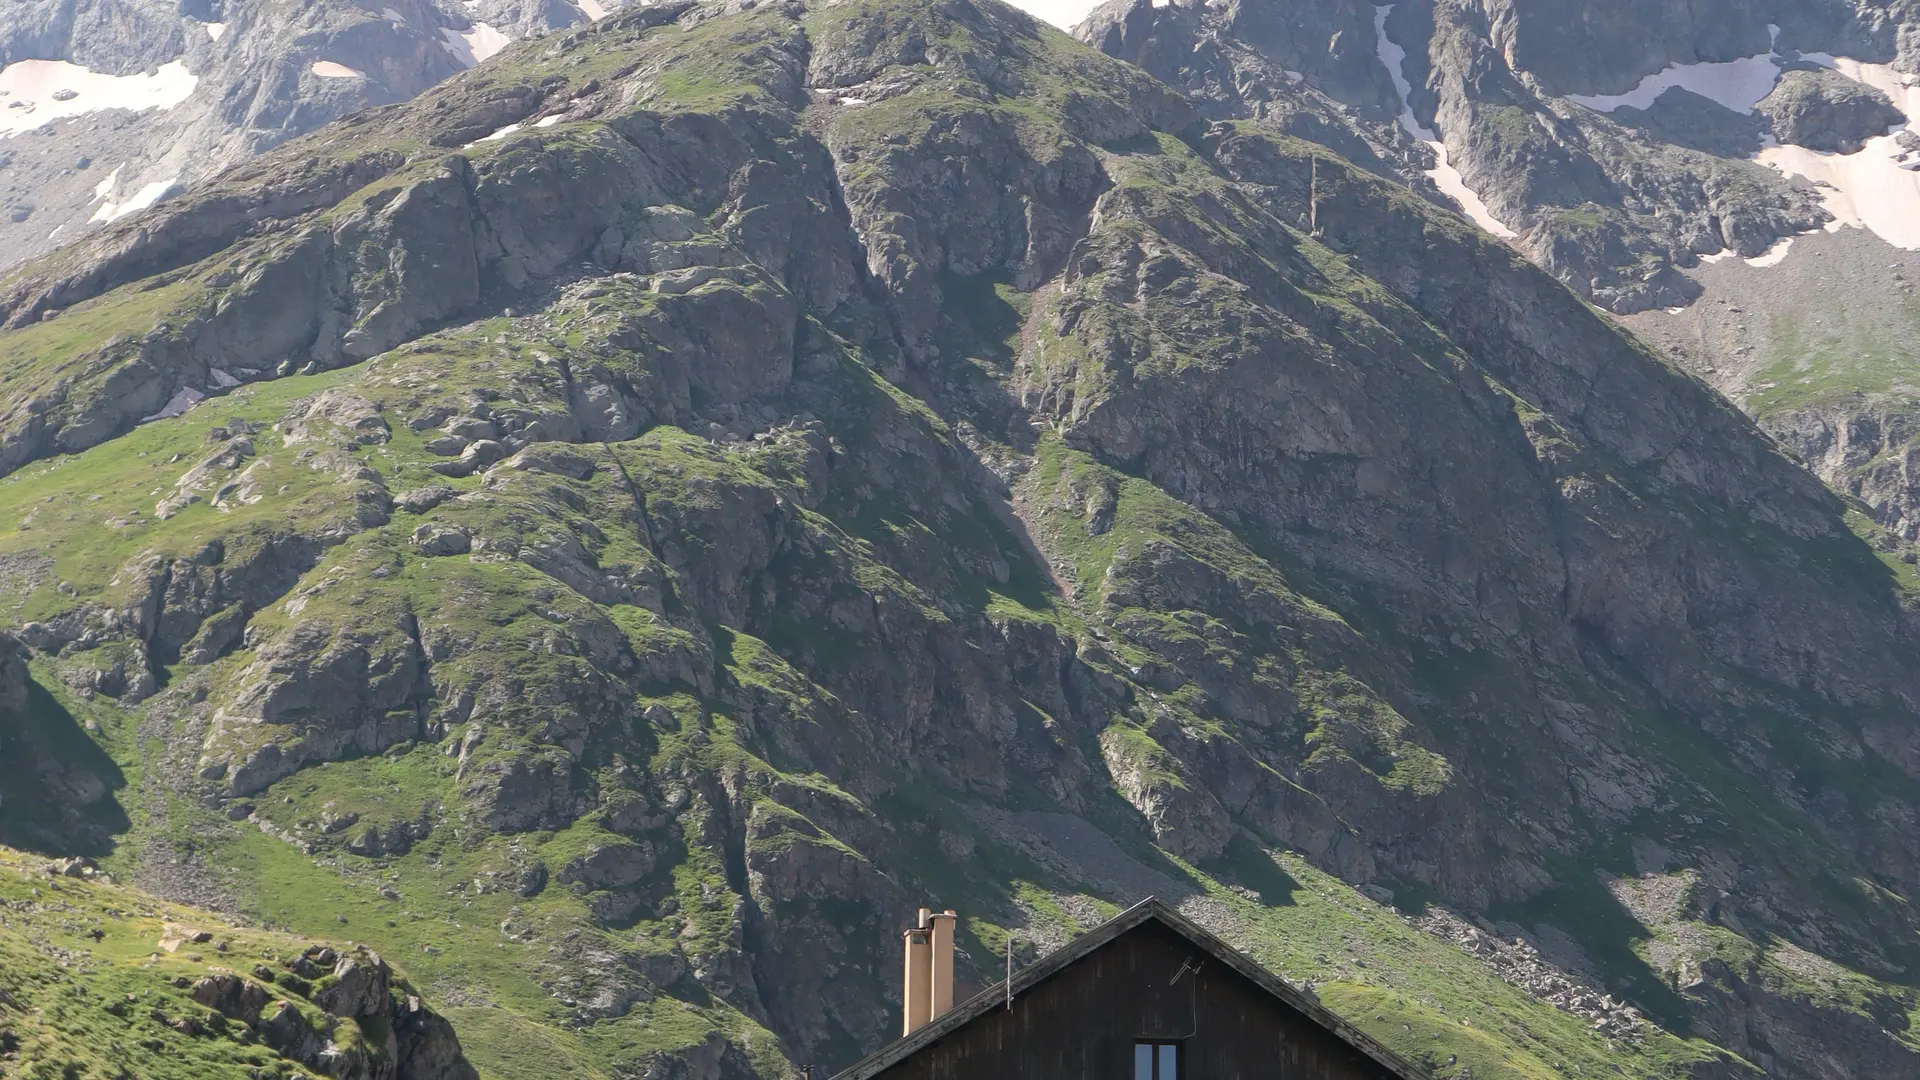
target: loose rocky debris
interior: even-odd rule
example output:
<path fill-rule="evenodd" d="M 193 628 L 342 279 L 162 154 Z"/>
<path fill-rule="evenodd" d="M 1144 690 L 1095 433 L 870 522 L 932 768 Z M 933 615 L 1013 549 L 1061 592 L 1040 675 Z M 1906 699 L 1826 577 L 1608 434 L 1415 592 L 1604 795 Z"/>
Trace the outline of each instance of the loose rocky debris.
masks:
<path fill-rule="evenodd" d="M 1563 1011 L 1587 1019 L 1595 1030 L 1610 1038 L 1637 1042 L 1644 1038 L 1650 1027 L 1636 1009 L 1544 960 L 1536 947 L 1518 936 L 1508 941 L 1436 906 L 1414 922 L 1421 930 L 1447 941 L 1483 962 L 1506 982 Z"/>

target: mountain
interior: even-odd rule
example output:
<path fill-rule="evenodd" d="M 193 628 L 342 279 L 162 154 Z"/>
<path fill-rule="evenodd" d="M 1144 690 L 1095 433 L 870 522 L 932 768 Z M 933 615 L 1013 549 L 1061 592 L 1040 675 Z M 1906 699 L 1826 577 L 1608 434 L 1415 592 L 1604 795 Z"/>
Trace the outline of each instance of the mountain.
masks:
<path fill-rule="evenodd" d="M 1906 4 L 1719 2 L 1701 6 L 1637 0 L 1596 9 L 1550 0 L 1505 0 L 1485 6 L 1308 0 L 1294 5 L 1263 0 L 1168 6 L 1109 0 L 1076 29 L 1079 36 L 1185 90 L 1215 120 L 1270 115 L 1297 126 L 1296 115 L 1336 109 L 1397 167 L 1422 171 L 1437 189 L 1472 206 L 1488 231 L 1505 235 L 1562 281 L 1611 311 L 1629 313 L 1691 301 L 1702 288 L 1684 273 L 1704 259 L 1766 256 L 1780 240 L 1829 224 L 1867 229 L 1900 248 L 1920 248 L 1911 220 L 1920 209 L 1919 138 L 1903 129 L 1920 104 L 1915 15 Z"/>
<path fill-rule="evenodd" d="M 359 109 L 403 100 L 490 55 L 509 40 L 580 24 L 617 6 L 545 0 L 403 0 L 366 6 L 334 0 L 248 0 L 21 0 L 0 10 L 0 269 L 5 269 L 180 192 L 226 168 Z"/>
<path fill-rule="evenodd" d="M 1911 376 L 1920 317 L 1911 282 L 1920 264 L 1920 137 L 1908 124 L 1920 118 L 1920 13 L 1903 3 L 1616 3 L 1597 8 L 1548 0 L 1506 0 L 1490 5 L 1237 2 L 1165 6 L 1114 0 L 1090 13 L 1077 35 L 1183 89 L 1210 120 L 1261 119 L 1337 148 L 1352 161 L 1454 204 L 1735 401 L 1827 483 L 1865 503 L 1864 512 L 1906 540 L 1920 539 L 1920 405 Z"/>
<path fill-rule="evenodd" d="M 1798 465 L 1743 412 L 1408 177 L 1418 146 L 1283 68 L 1262 109 L 1213 118 L 1194 96 L 991 0 L 652 5 L 519 45 L 402 103 L 354 113 L 0 279 L 0 622 L 11 634 L 3 775 L 46 796 L 0 799 L 0 844 L 80 854 L 149 891 L 320 937 L 340 930 L 405 966 L 481 1075 L 741 1077 L 848 1063 L 895 1030 L 896 928 L 921 903 L 962 910 L 963 977 L 980 986 L 1141 895 L 1159 895 L 1441 1077 L 1920 1076 L 1913 1026 L 1920 754 L 1915 547 Z M 1348 37 L 1329 48 L 1393 90 L 1374 40 Z"/>

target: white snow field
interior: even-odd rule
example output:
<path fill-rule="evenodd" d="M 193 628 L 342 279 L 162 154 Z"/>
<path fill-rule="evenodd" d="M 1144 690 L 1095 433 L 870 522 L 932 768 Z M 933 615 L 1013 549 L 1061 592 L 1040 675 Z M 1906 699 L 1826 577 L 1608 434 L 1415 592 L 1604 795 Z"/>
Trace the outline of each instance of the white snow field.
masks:
<path fill-rule="evenodd" d="M 596 22 L 606 17 L 608 13 L 607 9 L 595 0 L 578 0 L 577 7 L 592 21 Z"/>
<path fill-rule="evenodd" d="M 493 56 L 510 43 L 510 39 L 492 25 L 482 22 L 475 22 L 469 30 L 463 32 L 442 27 L 443 47 L 464 65 L 471 67 Z"/>
<path fill-rule="evenodd" d="M 314 75 L 324 78 L 364 78 L 364 73 L 337 62 L 324 60 L 313 62 L 310 66 L 310 70 Z"/>
<path fill-rule="evenodd" d="M 1385 25 L 1394 5 L 1374 6 L 1377 54 L 1391 76 L 1402 106 L 1398 121 L 1406 131 L 1429 146 L 1436 154 L 1436 167 L 1425 174 L 1444 192 L 1459 203 L 1469 218 L 1490 234 L 1505 239 L 1515 238 L 1517 233 L 1494 217 L 1480 196 L 1468 187 L 1460 173 L 1450 163 L 1447 148 L 1435 132 L 1422 126 L 1413 113 L 1410 104 L 1411 87 L 1404 73 L 1405 50 L 1387 37 Z"/>
<path fill-rule="evenodd" d="M 154 205 L 175 188 L 175 178 L 169 178 L 144 185 L 124 202 L 105 201 L 89 219 L 91 223 L 110 222 Z M 109 186 L 104 183 L 94 189 L 98 198 L 107 197 L 100 188 Z M 120 171 L 116 167 L 115 176 Z"/>
<path fill-rule="evenodd" d="M 1868 229 L 1895 247 L 1920 251 L 1920 171 L 1905 166 L 1920 166 L 1920 157 L 1899 147 L 1896 127 L 1851 154 L 1834 154 L 1768 142 L 1754 159 L 1787 175 L 1809 180 L 1821 190 L 1824 207 L 1835 217 L 1828 230 L 1851 226 Z M 1786 59 L 1777 50 L 1778 27 L 1769 27 L 1777 43 L 1767 54 L 1721 63 L 1675 65 L 1646 78 L 1628 94 L 1593 96 L 1570 95 L 1568 99 L 1598 112 L 1611 112 L 1623 106 L 1645 109 L 1669 88 L 1681 87 L 1711 99 L 1736 112 L 1751 114 L 1778 81 Z M 1796 58 L 1834 70 L 1851 80 L 1885 92 L 1910 125 L 1920 118 L 1920 76 L 1901 74 L 1888 65 L 1868 63 L 1824 53 L 1803 53 Z M 1779 264 L 1790 246 L 1790 237 L 1762 255 L 1745 261 L 1763 267 Z"/>
<path fill-rule="evenodd" d="M 138 111 L 174 108 L 191 95 L 199 78 L 187 71 L 184 60 L 172 61 L 150 74 L 119 76 L 95 72 L 67 61 L 23 60 L 0 69 L 0 138 L 15 135 L 60 119 L 116 108 Z"/>
<path fill-rule="evenodd" d="M 1770 93 L 1780 74 L 1779 57 L 1771 48 L 1769 53 L 1725 62 L 1676 65 L 1644 78 L 1634 90 L 1620 95 L 1568 95 L 1568 99 L 1594 111 L 1609 112 L 1624 106 L 1644 110 L 1669 89 L 1678 87 L 1711 99 L 1733 111 L 1751 114 L 1758 102 Z M 1777 40 L 1779 27 L 1769 26 L 1770 36 Z"/>
<path fill-rule="evenodd" d="M 1829 229 L 1847 226 L 1866 228 L 1896 247 L 1920 251 L 1920 173 L 1908 166 L 1920 166 L 1920 156 L 1902 150 L 1896 137 L 1899 128 L 1867 141 L 1861 151 L 1846 155 L 1818 152 L 1795 146 L 1767 146 L 1757 160 L 1788 174 L 1805 178 L 1822 187 L 1823 205 L 1835 218 Z M 1822 53 L 1807 53 L 1800 58 L 1830 68 L 1855 81 L 1885 92 L 1911 125 L 1920 115 L 1920 77 L 1897 72 L 1889 65 L 1866 63 Z"/>

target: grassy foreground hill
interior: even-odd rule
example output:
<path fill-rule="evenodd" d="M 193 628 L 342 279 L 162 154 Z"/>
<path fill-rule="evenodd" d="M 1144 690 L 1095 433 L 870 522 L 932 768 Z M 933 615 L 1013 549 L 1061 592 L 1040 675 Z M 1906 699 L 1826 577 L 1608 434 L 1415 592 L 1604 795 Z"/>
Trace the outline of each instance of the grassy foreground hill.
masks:
<path fill-rule="evenodd" d="M 0 848 L 0 1075 L 31 1080 L 76 1080 L 81 1077 L 198 1080 L 312 1077 L 474 1077 L 447 1023 L 423 1004 L 410 985 L 363 945 L 340 947 L 233 923 L 228 917 L 167 902 L 114 883 L 83 859 L 51 861 Z"/>
<path fill-rule="evenodd" d="M 1914 1035 L 1920 745 L 1912 567 L 1729 406 L 1472 226 L 1321 148 L 1247 120 L 1211 125 L 1151 78 L 988 0 L 653 6 L 525 45 L 404 105 L 358 115 L 0 281 L 0 619 L 6 626 L 0 841 L 49 853 L 89 852 L 120 879 L 302 935 L 351 938 L 400 961 L 483 1077 L 774 1076 L 850 1062 L 893 1028 L 896 926 L 921 902 L 961 908 L 968 978 L 991 981 L 1008 942 L 1029 957 L 1146 893 L 1161 895 L 1443 1077 L 1698 1076 L 1920 1075 Z"/>

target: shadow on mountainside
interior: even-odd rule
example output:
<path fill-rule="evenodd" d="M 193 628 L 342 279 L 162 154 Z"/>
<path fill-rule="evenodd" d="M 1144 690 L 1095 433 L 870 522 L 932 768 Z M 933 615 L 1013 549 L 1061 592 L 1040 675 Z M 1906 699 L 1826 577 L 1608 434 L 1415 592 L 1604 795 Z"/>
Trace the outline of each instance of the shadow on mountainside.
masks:
<path fill-rule="evenodd" d="M 46 855 L 104 855 L 113 848 L 113 836 L 125 832 L 131 824 L 115 793 L 127 786 L 125 776 L 111 758 L 88 736 L 74 716 L 38 684 L 25 677 L 24 706 L 0 708 L 0 844 Z"/>

